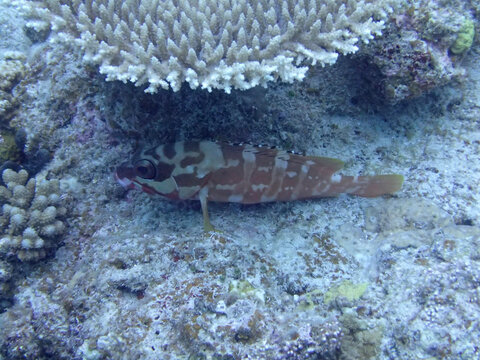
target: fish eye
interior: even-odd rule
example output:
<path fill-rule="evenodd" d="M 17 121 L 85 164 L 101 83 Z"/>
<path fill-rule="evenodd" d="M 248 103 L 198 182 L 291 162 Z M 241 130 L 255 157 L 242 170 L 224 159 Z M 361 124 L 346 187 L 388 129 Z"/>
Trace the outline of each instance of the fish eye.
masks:
<path fill-rule="evenodd" d="M 156 173 L 154 165 L 148 160 L 143 159 L 135 163 L 135 171 L 136 175 L 142 178 L 147 179 L 154 179 Z"/>

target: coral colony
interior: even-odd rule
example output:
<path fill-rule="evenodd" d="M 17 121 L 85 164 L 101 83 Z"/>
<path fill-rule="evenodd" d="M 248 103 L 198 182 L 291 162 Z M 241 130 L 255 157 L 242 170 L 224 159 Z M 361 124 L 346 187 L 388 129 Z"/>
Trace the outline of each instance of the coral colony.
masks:
<path fill-rule="evenodd" d="M 302 61 L 313 64 L 334 64 L 339 54 L 348 54 L 358 51 L 358 42 L 368 42 L 376 35 L 380 35 L 387 17 L 399 0 L 369 0 L 365 1 L 311 0 L 298 2 L 290 1 L 265 0 L 261 1 L 243 0 L 233 2 L 226 0 L 210 0 L 196 1 L 176 0 L 158 1 L 152 0 L 128 1 L 114 0 L 75 1 L 56 0 L 37 3 L 37 7 L 32 7 L 33 15 L 51 21 L 54 29 L 60 32 L 60 38 L 67 41 L 74 40 L 83 48 L 85 60 L 100 64 L 100 72 L 107 75 L 107 80 L 131 81 L 137 85 L 149 84 L 146 92 L 156 92 L 158 88 L 179 90 L 183 82 L 187 82 L 191 88 L 220 89 L 230 92 L 232 88 L 246 89 L 280 79 L 285 82 L 303 79 L 308 68 Z"/>
<path fill-rule="evenodd" d="M 59 236 L 63 234 L 65 225 L 60 219 L 66 215 L 66 208 L 61 205 L 59 182 L 54 180 L 49 180 L 39 177 L 28 179 L 28 173 L 22 169 L 18 173 L 10 169 L 5 169 L 2 174 L 2 178 L 6 186 L 0 186 L 0 201 L 4 203 L 0 219 L 0 231 L 3 235 L 0 239 L 0 253 L 6 256 L 14 255 L 22 261 L 39 259 L 45 257 L 47 249 L 55 248 Z"/>

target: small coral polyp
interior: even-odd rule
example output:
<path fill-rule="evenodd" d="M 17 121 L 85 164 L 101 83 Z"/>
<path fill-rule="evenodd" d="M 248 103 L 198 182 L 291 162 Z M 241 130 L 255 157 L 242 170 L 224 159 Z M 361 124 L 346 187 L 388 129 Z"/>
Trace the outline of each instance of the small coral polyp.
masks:
<path fill-rule="evenodd" d="M 24 169 L 17 172 L 7 168 L 2 174 L 3 183 L 7 186 L 0 186 L 0 200 L 3 204 L 0 215 L 0 257 L 16 257 L 22 261 L 34 261 L 45 257 L 49 248 L 54 248 L 59 237 L 64 233 L 65 225 L 60 219 L 66 215 L 66 208 L 61 205 L 60 189 L 58 180 L 47 180 L 40 175 L 30 179 L 28 174 Z"/>

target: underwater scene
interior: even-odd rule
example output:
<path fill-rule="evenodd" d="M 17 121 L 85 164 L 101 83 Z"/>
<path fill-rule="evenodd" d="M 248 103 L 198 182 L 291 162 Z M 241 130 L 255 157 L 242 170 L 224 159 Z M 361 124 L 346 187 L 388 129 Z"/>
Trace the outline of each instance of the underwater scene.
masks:
<path fill-rule="evenodd" d="M 310 360 L 448 360 L 480 359 L 480 0 L 0 0 L 0 360 L 28 359 L 119 360 L 238 360 L 243 359 Z"/>

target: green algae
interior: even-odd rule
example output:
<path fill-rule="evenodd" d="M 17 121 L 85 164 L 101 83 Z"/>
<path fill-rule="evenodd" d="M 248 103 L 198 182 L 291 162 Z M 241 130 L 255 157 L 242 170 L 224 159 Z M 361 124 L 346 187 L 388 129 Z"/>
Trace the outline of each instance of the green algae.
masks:
<path fill-rule="evenodd" d="M 461 28 L 458 33 L 454 44 L 450 47 L 450 51 L 454 54 L 458 55 L 463 53 L 470 49 L 473 43 L 474 36 L 475 32 L 475 27 L 473 21 L 468 19 Z"/>
<path fill-rule="evenodd" d="M 253 286 L 249 281 L 245 280 L 232 280 L 229 285 L 229 294 L 233 295 L 237 295 L 239 297 L 250 297 L 255 298 L 259 300 L 263 303 L 265 302 L 265 293 L 263 289 L 258 289 Z"/>
<path fill-rule="evenodd" d="M 360 298 L 365 292 L 369 283 L 363 283 L 355 284 L 348 280 L 346 280 L 339 285 L 331 288 L 325 293 L 324 298 L 324 303 L 327 304 L 335 299 L 340 296 L 346 298 L 350 301 L 356 300 Z"/>
<path fill-rule="evenodd" d="M 0 162 L 11 161 L 15 162 L 19 162 L 21 158 L 21 152 L 17 145 L 15 141 L 15 136 L 11 132 L 7 131 L 2 131 L 0 134 Z"/>

